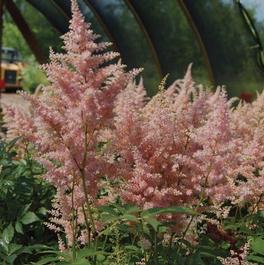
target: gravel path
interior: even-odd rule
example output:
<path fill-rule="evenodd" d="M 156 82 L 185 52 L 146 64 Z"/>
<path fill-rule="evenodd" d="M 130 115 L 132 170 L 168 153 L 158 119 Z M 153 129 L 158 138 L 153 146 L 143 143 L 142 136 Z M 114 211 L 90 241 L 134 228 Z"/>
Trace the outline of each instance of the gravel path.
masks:
<path fill-rule="evenodd" d="M 28 110 L 29 106 L 29 105 L 21 96 L 21 95 L 13 93 L 1 93 L 0 98 L 0 102 L 1 106 L 3 104 L 10 105 L 14 105 L 19 108 L 22 108 L 24 110 Z"/>

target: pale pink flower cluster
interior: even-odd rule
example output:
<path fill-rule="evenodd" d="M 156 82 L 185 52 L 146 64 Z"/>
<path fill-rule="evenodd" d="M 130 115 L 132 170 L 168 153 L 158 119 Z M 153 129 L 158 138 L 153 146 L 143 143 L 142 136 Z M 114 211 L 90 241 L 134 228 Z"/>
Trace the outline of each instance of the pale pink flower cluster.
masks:
<path fill-rule="evenodd" d="M 14 108 L 8 107 L 5 112 L 5 118 L 9 128 L 9 136 L 21 136 L 35 145 L 36 149 L 35 157 L 45 166 L 46 172 L 44 177 L 57 188 L 57 199 L 54 207 L 51 228 L 57 231 L 61 231 L 57 225 L 67 234 L 67 245 L 71 246 L 75 238 L 79 236 L 82 244 L 86 237 L 80 229 L 89 223 L 92 227 L 91 215 L 89 216 L 88 209 L 95 199 L 98 191 L 98 179 L 109 172 L 113 166 L 99 155 L 98 148 L 105 130 L 112 127 L 114 102 L 117 95 L 134 77 L 141 70 L 134 70 L 130 72 L 124 72 L 125 66 L 120 63 L 109 63 L 120 54 L 106 51 L 110 43 L 95 43 L 98 36 L 93 33 L 77 6 L 77 2 L 72 0 L 72 19 L 70 23 L 70 31 L 63 36 L 65 53 L 58 54 L 51 51 L 50 58 L 51 62 L 43 67 L 47 74 L 50 85 L 44 88 L 42 93 L 38 96 L 24 94 L 25 98 L 31 103 L 32 115 L 22 113 Z M 77 227 L 73 227 L 73 220 L 77 218 Z"/>
<path fill-rule="evenodd" d="M 228 199 L 236 203 L 242 203 L 249 201 L 256 204 L 264 190 L 263 166 L 264 148 L 264 131 L 261 125 L 264 121 L 264 95 L 259 96 L 257 100 L 252 104 L 241 103 L 237 108 L 231 108 L 234 100 L 228 101 L 226 93 L 223 88 L 217 88 L 216 92 L 212 93 L 193 83 L 190 66 L 183 80 L 178 80 L 166 90 L 162 89 L 157 95 L 147 102 L 141 86 L 128 86 L 126 90 L 119 94 L 116 109 L 116 127 L 114 145 L 120 155 L 118 175 L 125 181 L 122 188 L 122 198 L 127 202 L 138 205 L 145 209 L 155 207 L 166 207 L 174 205 L 196 207 L 206 198 L 213 205 L 220 205 Z"/>
<path fill-rule="evenodd" d="M 263 92 L 259 95 L 258 93 L 256 100 L 251 103 L 240 103 L 238 107 L 232 112 L 232 121 L 231 125 L 233 130 L 242 141 L 241 156 L 241 165 L 247 165 L 239 168 L 241 175 L 246 178 L 243 182 L 241 180 L 234 191 L 234 198 L 238 202 L 245 202 L 257 203 L 257 205 L 263 209 L 264 177 L 264 162 L 263 160 L 264 154 L 264 93 Z M 257 207 L 254 208 L 256 211 Z"/>
<path fill-rule="evenodd" d="M 8 124 L 8 140 L 12 140 L 15 137 L 21 136 L 26 142 L 33 142 L 36 140 L 34 134 L 36 127 L 35 129 L 34 123 L 32 119 L 29 114 L 17 108 L 13 108 L 12 106 L 3 105 L 3 108 L 5 116 L 5 123 Z"/>
<path fill-rule="evenodd" d="M 9 107 L 6 111 L 6 118 L 11 136 L 21 136 L 35 145 L 35 156 L 46 168 L 45 178 L 57 188 L 57 196 L 50 227 L 58 232 L 66 232 L 68 246 L 79 243 L 84 245 L 91 235 L 86 231 L 95 229 L 95 223 L 92 219 L 90 207 L 95 204 L 98 192 L 102 186 L 101 177 L 110 177 L 120 182 L 117 194 L 114 187 L 108 189 L 113 191 L 108 197 L 120 196 L 125 202 L 135 204 L 145 209 L 154 207 L 185 206 L 198 210 L 202 207 L 205 199 L 214 209 L 229 199 L 233 204 L 250 202 L 254 211 L 261 205 L 264 186 L 264 169 L 263 165 L 264 149 L 264 94 L 260 95 L 254 103 L 239 103 L 239 107 L 233 108 L 224 90 L 220 87 L 213 93 L 194 83 L 191 76 L 191 66 L 182 80 L 176 80 L 166 91 L 162 84 L 159 93 L 151 99 L 147 98 L 142 81 L 137 85 L 134 79 L 139 70 L 134 70 L 127 73 L 121 63 L 109 63 L 119 54 L 105 51 L 109 44 L 96 42 L 97 37 L 86 23 L 77 6 L 76 1 L 72 1 L 73 18 L 70 23 L 70 31 L 63 37 L 66 54 L 51 53 L 51 62 L 44 66 L 48 76 L 50 83 L 39 96 L 24 95 L 30 101 L 33 112 L 30 116 Z M 183 216 L 178 216 L 180 232 L 188 220 Z M 101 144 L 108 140 L 106 150 L 100 148 Z"/>

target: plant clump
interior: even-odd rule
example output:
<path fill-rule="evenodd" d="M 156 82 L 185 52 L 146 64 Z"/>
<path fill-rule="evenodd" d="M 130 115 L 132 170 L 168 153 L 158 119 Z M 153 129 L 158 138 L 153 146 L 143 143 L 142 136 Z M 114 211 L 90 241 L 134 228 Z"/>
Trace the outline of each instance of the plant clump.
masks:
<path fill-rule="evenodd" d="M 137 84 L 135 78 L 141 70 L 126 71 L 120 62 L 112 62 L 119 54 L 106 51 L 110 43 L 97 43 L 97 38 L 85 21 L 78 8 L 77 3 L 72 0 L 72 18 L 69 32 L 63 36 L 65 53 L 50 53 L 51 62 L 44 66 L 50 85 L 44 87 L 41 96 L 23 95 L 31 104 L 33 113 L 27 114 L 10 107 L 5 108 L 5 115 L 9 130 L 9 137 L 21 136 L 20 146 L 30 141 L 33 157 L 44 166 L 46 171 L 43 177 L 55 186 L 57 192 L 48 226 L 58 234 L 60 250 L 66 252 L 73 249 L 71 259 L 77 259 L 76 250 L 92 246 L 93 254 L 79 256 L 92 264 L 110 264 L 119 260 L 118 264 L 210 264 L 222 264 L 245 263 L 250 236 L 260 229 L 254 219 L 263 209 L 264 137 L 263 122 L 264 94 L 259 95 L 253 103 L 240 102 L 235 108 L 233 99 L 228 100 L 225 90 L 219 86 L 214 93 L 193 82 L 190 65 L 183 80 L 177 80 L 165 90 L 165 80 L 161 83 L 159 91 L 153 98 L 148 98 L 142 80 Z M 248 234 L 241 239 L 236 231 L 230 232 L 228 228 L 242 218 Z M 98 263 L 105 252 L 97 251 L 109 251 L 108 263 Z M 206 250 L 210 248 L 218 253 L 212 256 Z M 260 254 L 250 251 L 253 260 Z M 122 249 L 121 242 L 127 247 Z M 177 251 L 172 253 L 174 247 Z"/>

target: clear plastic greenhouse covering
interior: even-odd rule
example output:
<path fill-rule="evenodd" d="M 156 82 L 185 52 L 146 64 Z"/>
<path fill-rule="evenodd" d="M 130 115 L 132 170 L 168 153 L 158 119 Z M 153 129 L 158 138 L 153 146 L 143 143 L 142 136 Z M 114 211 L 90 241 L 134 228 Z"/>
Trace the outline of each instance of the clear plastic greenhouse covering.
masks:
<path fill-rule="evenodd" d="M 189 12 L 193 22 L 197 28 L 207 51 L 216 84 L 225 84 L 230 95 L 238 95 L 244 91 L 253 91 L 257 89 L 263 89 L 264 73 L 257 65 L 256 44 L 245 22 L 241 16 L 239 8 L 235 1 L 229 0 L 197 0 L 195 1 L 189 0 L 184 1 L 186 7 Z M 251 9 L 255 1 L 245 1 L 245 6 Z M 262 34 L 264 33 L 262 23 Z M 250 10 L 254 14 L 254 9 Z"/>
<path fill-rule="evenodd" d="M 258 65 L 257 59 L 256 44 L 242 16 L 237 4 L 239 1 L 227 0 L 151 0 L 78 0 L 79 5 L 87 21 L 91 23 L 93 30 L 102 35 L 102 39 L 113 43 L 113 49 L 120 52 L 123 62 L 130 68 L 141 67 L 145 69 L 143 75 L 149 94 L 153 95 L 157 90 L 158 84 L 165 75 L 169 73 L 168 84 L 177 78 L 182 77 L 189 63 L 193 62 L 193 73 L 196 81 L 210 85 L 226 85 L 228 92 L 230 96 L 262 89 L 264 78 L 264 72 Z M 44 15 L 52 27 L 62 34 L 66 32 L 71 14 L 70 9 L 70 0 L 25 0 Z M 264 20 L 254 7 L 257 1 L 249 0 L 240 1 L 248 10 L 260 34 L 264 35 Z"/>

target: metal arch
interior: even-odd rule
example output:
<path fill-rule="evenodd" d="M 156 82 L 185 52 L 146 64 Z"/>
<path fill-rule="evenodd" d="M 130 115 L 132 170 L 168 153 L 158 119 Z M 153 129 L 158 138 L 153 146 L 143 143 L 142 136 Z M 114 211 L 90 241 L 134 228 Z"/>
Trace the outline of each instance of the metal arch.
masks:
<path fill-rule="evenodd" d="M 210 60 L 205 46 L 199 31 L 195 24 L 189 11 L 185 4 L 185 0 L 177 0 L 190 26 L 194 34 L 195 35 L 202 52 L 204 59 L 205 64 L 207 69 L 209 78 L 211 83 L 215 86 L 216 84 L 212 68 Z"/>
<path fill-rule="evenodd" d="M 57 2 L 53 0 L 49 0 L 54 7 L 61 13 L 62 13 L 65 18 L 69 20 L 70 18 L 70 17 L 67 13 Z"/>
<path fill-rule="evenodd" d="M 255 48 L 257 49 L 257 59 L 258 65 L 261 71 L 263 72 L 264 70 L 264 60 L 263 56 L 264 54 L 264 50 L 263 46 L 258 30 L 257 30 L 254 22 L 248 11 L 245 7 L 240 1 L 241 0 L 236 0 L 235 4 L 236 3 L 238 7 L 238 8 L 243 20 L 249 31 L 249 32 L 251 35 L 256 44 Z"/>
<path fill-rule="evenodd" d="M 71 10 L 70 5 L 71 7 L 71 1 L 69 0 L 51 0 L 49 1 L 53 1 L 53 5 L 56 5 L 58 9 L 59 9 L 64 13 L 65 17 L 67 17 L 69 20 L 71 17 Z M 69 11 L 65 4 L 65 2 L 69 3 Z"/>
<path fill-rule="evenodd" d="M 25 40 L 34 54 L 38 62 L 42 64 L 46 61 L 42 51 L 34 35 L 26 21 L 22 15 L 20 11 L 12 0 L 7 0 L 9 1 L 5 1 L 5 5 L 9 13 L 19 29 L 23 36 Z"/>
<path fill-rule="evenodd" d="M 113 46 L 113 50 L 114 50 L 120 53 L 120 48 L 119 50 L 117 42 L 118 43 L 115 39 L 111 32 L 108 28 L 106 22 L 105 24 L 104 20 L 100 14 L 100 10 L 99 12 L 90 0 L 83 0 L 87 5 L 93 13 L 97 20 L 110 40 Z"/>
<path fill-rule="evenodd" d="M 153 55 L 154 60 L 157 67 L 160 78 L 161 79 L 162 79 L 164 74 L 162 69 L 159 56 L 156 48 L 152 40 L 150 35 L 147 30 L 140 16 L 136 10 L 131 0 L 124 0 L 125 3 L 132 14 L 137 22 L 146 39 L 149 46 Z"/>
<path fill-rule="evenodd" d="M 39 1 L 31 0 L 25 0 L 30 4 L 45 16 L 50 23 L 58 32 L 63 34 L 63 33 L 67 32 L 67 30 L 68 18 L 64 16 L 64 18 L 62 22 L 58 21 L 58 19 L 54 18 L 47 9 L 48 8 L 43 7 L 42 2 L 38 0 Z M 60 14 L 61 13 L 60 9 L 56 8 L 57 7 L 53 5 L 53 9 L 56 12 Z M 44 3 L 48 4 L 47 3 L 50 1 L 46 0 Z M 61 18 L 60 15 L 59 18 Z"/>
<path fill-rule="evenodd" d="M 113 49 L 117 51 L 118 51 L 116 44 L 112 35 L 108 29 L 105 23 L 104 23 L 99 15 L 96 10 L 93 9 L 86 0 L 83 0 L 89 8 L 96 18 L 98 22 L 102 28 L 106 35 L 113 44 Z M 61 3 L 57 1 L 53 3 L 60 7 L 61 11 L 62 9 L 63 11 L 69 19 L 71 18 L 71 14 L 68 13 L 70 12 L 67 12 Z M 55 0 L 51 0 L 53 1 Z"/>

